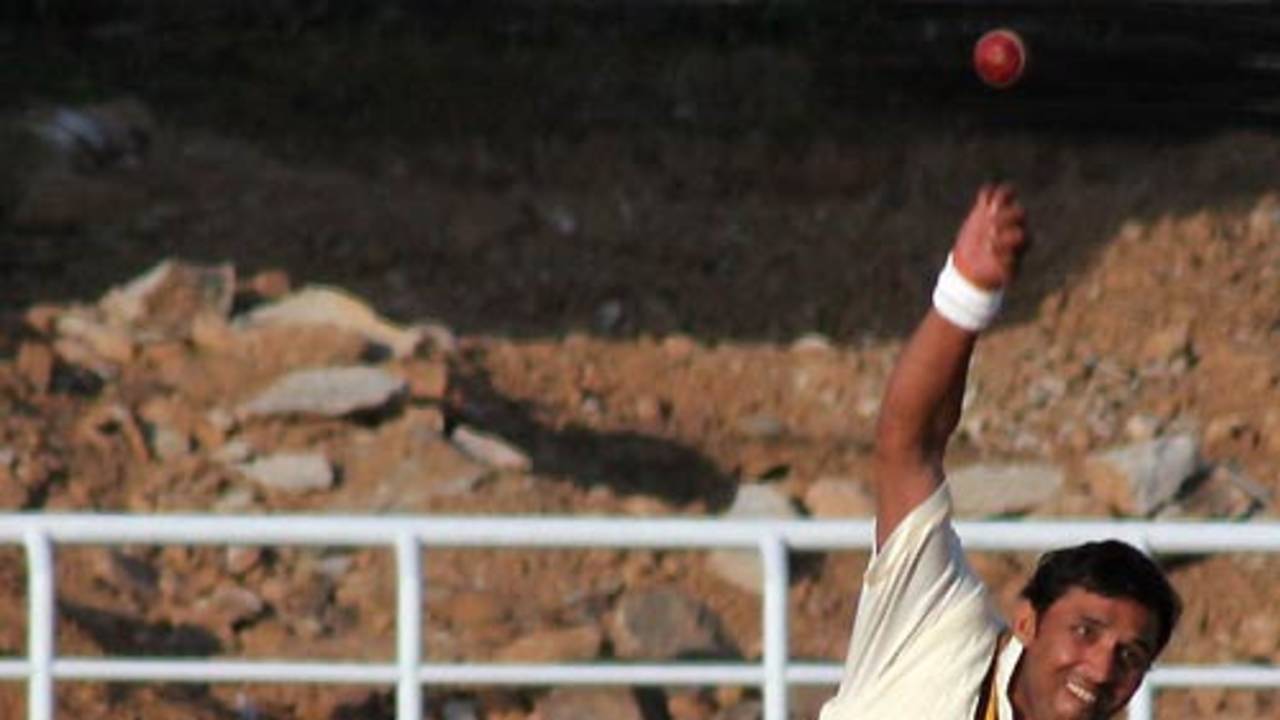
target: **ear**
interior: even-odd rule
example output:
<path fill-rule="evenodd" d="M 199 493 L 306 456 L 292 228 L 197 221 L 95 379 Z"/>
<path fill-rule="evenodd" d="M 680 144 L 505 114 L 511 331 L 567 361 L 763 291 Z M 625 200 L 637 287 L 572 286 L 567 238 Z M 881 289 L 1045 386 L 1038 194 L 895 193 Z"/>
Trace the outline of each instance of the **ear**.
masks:
<path fill-rule="evenodd" d="M 1014 634 L 1025 647 L 1035 638 L 1037 630 L 1037 612 L 1028 599 L 1021 598 L 1014 610 L 1012 628 Z"/>

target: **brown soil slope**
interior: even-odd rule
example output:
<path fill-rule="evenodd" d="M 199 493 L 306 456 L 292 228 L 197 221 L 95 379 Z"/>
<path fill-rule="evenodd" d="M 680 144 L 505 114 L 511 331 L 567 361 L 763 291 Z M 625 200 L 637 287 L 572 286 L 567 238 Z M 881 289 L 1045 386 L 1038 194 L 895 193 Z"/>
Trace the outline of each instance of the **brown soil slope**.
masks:
<path fill-rule="evenodd" d="M 1037 242 L 1002 322 L 981 344 L 955 463 L 1037 461 L 1065 471 L 1054 495 L 1012 514 L 1110 516 L 1132 511 L 1087 469 L 1096 453 L 1152 438 L 1192 436 L 1206 467 L 1161 513 L 1274 520 L 1280 465 L 1280 137 L 1224 124 L 1174 134 L 1155 118 L 1108 130 L 1083 107 L 1069 120 L 1023 124 L 862 86 L 804 48 L 754 43 L 527 43 L 435 35 L 428 41 L 387 31 L 338 34 L 153 36 L 136 46 L 109 38 L 43 47 L 45 92 L 26 79 L 11 126 L 47 118 L 51 104 L 131 94 L 157 121 L 142 157 L 70 168 L 54 157 L 5 171 L 15 199 L 6 209 L 0 380 L 0 499 L 8 509 L 149 512 L 378 512 L 697 515 L 724 512 L 742 485 L 764 485 L 810 515 L 858 514 L 876 402 L 897 348 L 922 309 L 953 230 L 978 183 L 996 176 L 1016 181 L 1030 210 Z M 394 577 L 388 552 L 91 547 L 60 552 L 60 644 L 65 653 L 389 659 L 394 653 Z M 428 658 L 572 659 L 620 656 L 619 607 L 653 588 L 675 588 L 714 618 L 717 653 L 758 658 L 760 598 L 723 579 L 700 552 L 438 552 L 427 555 Z M 1280 662 L 1280 557 L 1214 555 L 1170 564 L 1188 611 L 1168 658 L 1188 662 Z M 79 718 L 391 718 L 391 695 L 375 688 L 162 687 L 65 683 L 60 716 Z M 227 412 L 293 369 L 373 365 L 406 384 L 395 405 L 353 415 L 247 418 Z M 406 354 L 371 353 L 367 335 L 302 328 L 249 332 L 234 319 L 311 283 L 343 288 L 398 325 L 423 324 L 425 340 Z M 848 633 L 863 556 L 798 557 L 790 597 L 795 657 L 839 659 Z M 166 258 L 225 265 L 213 304 L 207 284 L 122 325 L 98 301 Z M 456 689 L 428 693 L 431 717 L 570 718 L 554 693 Z M 750 718 L 755 691 L 723 688 L 608 697 L 649 718 Z M 1159 718 L 1275 718 L 1277 692 L 1162 692 Z M 300 492 L 250 481 L 245 462 L 281 451 L 319 453 L 338 475 Z M 0 651 L 24 648 L 24 563 L 15 548 L 0 563 Z M 975 564 L 1007 603 L 1032 557 L 975 557 Z M 482 458 L 461 451 L 460 426 L 501 438 L 512 456 Z M 0 717 L 22 717 L 22 687 L 0 686 Z M 32 49 L 9 40 L 18 67 L 34 67 Z M 820 692 L 797 694 L 797 712 L 814 712 Z"/>

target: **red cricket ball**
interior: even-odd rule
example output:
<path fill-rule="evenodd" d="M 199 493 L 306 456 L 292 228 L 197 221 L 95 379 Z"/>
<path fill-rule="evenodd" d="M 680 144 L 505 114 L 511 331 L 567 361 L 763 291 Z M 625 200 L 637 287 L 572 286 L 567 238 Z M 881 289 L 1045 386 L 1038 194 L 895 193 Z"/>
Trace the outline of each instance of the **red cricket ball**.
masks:
<path fill-rule="evenodd" d="M 974 45 L 973 60 L 976 73 L 983 82 L 992 87 L 1001 89 L 1010 87 L 1020 79 L 1024 73 L 1027 61 L 1026 47 L 1020 36 L 1012 30 L 1005 28 L 991 30 L 982 35 Z"/>

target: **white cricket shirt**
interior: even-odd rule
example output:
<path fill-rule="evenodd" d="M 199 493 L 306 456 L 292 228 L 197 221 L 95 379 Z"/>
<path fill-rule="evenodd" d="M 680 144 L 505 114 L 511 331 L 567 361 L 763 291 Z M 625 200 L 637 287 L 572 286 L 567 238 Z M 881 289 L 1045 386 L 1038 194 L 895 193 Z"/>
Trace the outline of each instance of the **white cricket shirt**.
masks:
<path fill-rule="evenodd" d="M 837 695 L 825 704 L 818 720 L 970 720 L 976 711 L 982 687 L 1004 622 L 990 602 L 986 588 L 969 567 L 951 521 L 951 499 L 945 482 L 923 503 L 911 511 L 880 548 L 874 551 L 863 581 L 843 676 Z M 1023 647 L 1012 637 L 998 659 L 996 674 L 999 689 L 998 715 L 1001 720 L 1013 719 L 1006 689 Z"/>

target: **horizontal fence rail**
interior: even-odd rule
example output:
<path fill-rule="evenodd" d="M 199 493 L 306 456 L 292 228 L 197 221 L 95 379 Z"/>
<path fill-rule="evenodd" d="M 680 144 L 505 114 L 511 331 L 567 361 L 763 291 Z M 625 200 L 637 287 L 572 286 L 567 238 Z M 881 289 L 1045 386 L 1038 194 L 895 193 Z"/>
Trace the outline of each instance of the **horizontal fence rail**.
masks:
<path fill-rule="evenodd" d="M 26 658 L 0 660 L 0 678 L 28 682 L 28 720 L 54 719 L 54 680 L 197 682 L 361 683 L 396 686 L 396 720 L 420 720 L 424 684 L 552 686 L 569 685 L 748 685 L 762 688 L 765 720 L 786 720 L 788 685 L 836 685 L 842 669 L 837 663 L 794 662 L 788 656 L 788 551 L 869 550 L 874 525 L 866 520 L 667 519 L 458 516 L 272 516 L 33 514 L 0 514 L 0 544 L 25 545 L 28 564 L 28 642 Z M 341 546 L 390 549 L 395 554 L 397 570 L 397 657 L 392 663 L 164 659 L 107 659 L 58 657 L 55 645 L 54 546 L 116 544 L 258 546 L 262 545 Z M 707 662 L 552 664 L 441 663 L 423 662 L 422 553 L 430 548 L 577 548 L 754 549 L 763 558 L 763 656 L 760 663 Z M 1103 538 L 1120 538 L 1154 554 L 1204 554 L 1230 552 L 1280 552 L 1280 523 L 1089 521 L 957 522 L 956 527 L 968 551 L 1037 551 Z M 1131 720 L 1151 720 L 1156 690 L 1171 687 L 1280 688 L 1280 667 L 1261 665 L 1160 665 L 1153 669 L 1129 706 Z"/>

